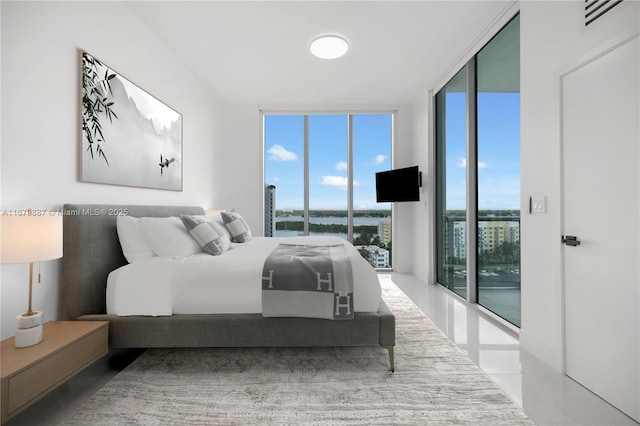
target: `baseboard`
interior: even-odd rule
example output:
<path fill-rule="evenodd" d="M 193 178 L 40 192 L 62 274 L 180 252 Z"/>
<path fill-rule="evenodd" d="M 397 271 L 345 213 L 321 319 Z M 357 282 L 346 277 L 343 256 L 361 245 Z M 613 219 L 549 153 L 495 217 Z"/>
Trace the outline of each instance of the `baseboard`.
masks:
<path fill-rule="evenodd" d="M 555 348 L 537 338 L 523 329 L 521 329 L 519 337 L 520 348 L 526 351 L 559 372 L 564 373 L 564 365 L 562 352 L 559 348 Z"/>

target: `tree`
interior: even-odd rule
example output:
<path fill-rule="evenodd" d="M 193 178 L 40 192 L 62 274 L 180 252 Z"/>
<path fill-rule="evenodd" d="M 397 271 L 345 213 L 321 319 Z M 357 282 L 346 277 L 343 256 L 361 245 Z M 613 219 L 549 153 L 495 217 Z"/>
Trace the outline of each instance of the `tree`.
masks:
<path fill-rule="evenodd" d="M 114 104 L 113 100 L 109 100 L 109 95 L 113 95 L 110 83 L 112 79 L 116 77 L 115 73 L 109 73 L 109 69 L 105 67 L 104 77 L 99 75 L 99 67 L 103 67 L 102 63 L 86 53 L 83 53 L 82 58 L 83 73 L 82 74 L 82 130 L 88 142 L 87 150 L 90 154 L 92 159 L 94 159 L 94 151 L 97 156 L 103 158 L 107 165 L 110 165 L 102 146 L 106 142 L 102 130 L 102 125 L 100 121 L 101 115 L 107 118 L 112 123 L 114 118 L 119 119 L 112 108 Z"/>
<path fill-rule="evenodd" d="M 369 234 L 364 233 L 366 234 L 361 234 L 357 237 L 354 239 L 353 244 L 355 245 L 364 246 L 369 245 L 371 244 L 372 236 Z"/>
<path fill-rule="evenodd" d="M 520 262 L 520 246 L 519 242 L 504 242 L 492 249 L 484 252 L 479 255 L 479 260 L 482 265 L 518 265 Z"/>
<path fill-rule="evenodd" d="M 372 253 L 368 250 L 364 248 L 363 248 L 358 249 L 358 250 L 362 257 L 366 259 L 370 264 L 371 262 L 371 257 Z"/>

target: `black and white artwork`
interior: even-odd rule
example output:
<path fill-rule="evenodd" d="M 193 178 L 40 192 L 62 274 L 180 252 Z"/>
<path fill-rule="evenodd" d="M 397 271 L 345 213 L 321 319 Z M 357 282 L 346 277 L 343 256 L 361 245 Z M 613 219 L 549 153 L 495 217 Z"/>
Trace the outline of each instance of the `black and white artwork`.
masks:
<path fill-rule="evenodd" d="M 180 191 L 182 190 L 182 115 L 140 88 L 88 53 L 82 50 L 82 154 L 82 181 Z"/>

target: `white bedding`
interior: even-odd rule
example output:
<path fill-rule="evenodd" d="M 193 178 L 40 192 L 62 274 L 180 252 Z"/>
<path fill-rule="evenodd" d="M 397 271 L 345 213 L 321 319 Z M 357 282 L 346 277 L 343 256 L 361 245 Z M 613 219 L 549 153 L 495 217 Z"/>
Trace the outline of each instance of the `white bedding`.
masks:
<path fill-rule="evenodd" d="M 261 313 L 262 272 L 264 261 L 279 243 L 324 245 L 329 244 L 342 244 L 346 240 L 336 237 L 301 237 L 277 238 L 253 237 L 249 242 L 239 244 L 234 243 L 232 248 L 219 256 L 200 253 L 181 258 L 157 257 L 126 265 L 111 272 L 107 282 L 107 313 L 121 316 L 136 315 L 161 316 L 177 314 L 248 313 Z M 359 312 L 377 312 L 381 291 L 376 272 L 351 244 L 346 244 L 351 258 L 354 282 L 354 311 Z"/>

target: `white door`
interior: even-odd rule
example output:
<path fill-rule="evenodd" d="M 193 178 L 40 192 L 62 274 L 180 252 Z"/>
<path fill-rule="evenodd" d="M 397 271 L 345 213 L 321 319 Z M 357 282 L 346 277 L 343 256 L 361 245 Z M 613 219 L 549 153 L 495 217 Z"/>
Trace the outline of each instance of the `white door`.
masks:
<path fill-rule="evenodd" d="M 640 238 L 640 156 L 639 57 L 640 45 L 637 37 L 562 76 L 563 188 L 563 230 L 566 236 L 575 236 L 581 245 L 569 241 L 564 247 L 564 262 L 566 374 L 636 420 L 640 420 L 640 266 L 639 242 Z"/>

